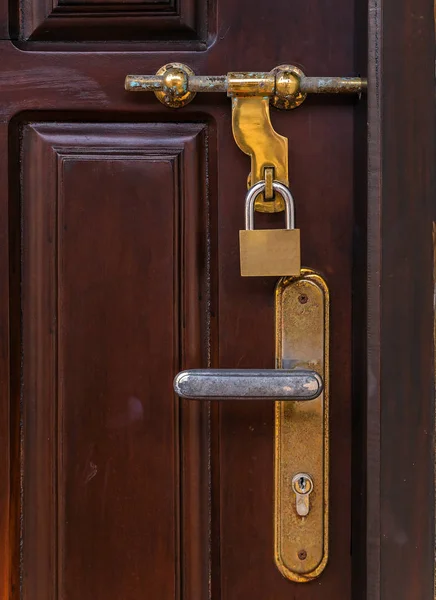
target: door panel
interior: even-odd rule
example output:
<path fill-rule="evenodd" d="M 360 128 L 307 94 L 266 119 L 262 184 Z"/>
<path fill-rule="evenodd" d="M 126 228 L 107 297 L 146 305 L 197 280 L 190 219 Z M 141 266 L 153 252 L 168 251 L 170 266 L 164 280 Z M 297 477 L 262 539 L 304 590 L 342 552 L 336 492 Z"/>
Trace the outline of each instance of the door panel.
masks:
<path fill-rule="evenodd" d="M 208 233 L 207 210 L 203 203 L 206 175 L 206 126 L 199 124 L 156 124 L 150 125 L 33 123 L 23 126 L 22 145 L 22 371 L 23 385 L 20 463 L 13 466 L 22 473 L 22 590 L 25 598 L 95 598 L 110 591 L 114 598 L 139 598 L 144 589 L 156 597 L 174 598 L 179 581 L 180 493 L 194 497 L 202 481 L 207 481 L 207 447 L 202 447 L 201 421 L 192 416 L 189 428 L 181 427 L 180 414 L 172 393 L 172 378 L 182 363 L 201 364 L 207 352 L 207 308 L 202 298 L 208 282 L 204 261 Z M 199 537 L 197 514 L 193 514 L 190 537 Z"/>
<path fill-rule="evenodd" d="M 61 0 L 57 3 L 44 0 L 32 0 L 16 8 L 16 27 L 19 38 L 23 40 L 42 41 L 113 41 L 145 41 L 178 42 L 189 41 L 197 48 L 206 46 L 208 27 L 208 12 L 207 3 L 196 0 L 183 0 L 179 3 L 172 0 L 153 1 L 133 0 L 126 2 L 111 0 L 103 2 L 88 0 Z"/>
<path fill-rule="evenodd" d="M 239 274 L 237 229 L 242 226 L 245 165 L 237 182 L 223 174 L 218 207 L 213 205 L 213 166 L 214 126 L 198 123 L 105 123 L 17 122 L 21 135 L 21 224 L 22 398 L 15 444 L 23 441 L 13 469 L 21 472 L 21 561 L 22 591 L 25 598 L 139 598 L 144 588 L 162 598 L 205 597 L 210 584 L 217 598 L 264 597 L 273 590 L 276 598 L 286 598 L 295 585 L 301 598 L 350 593 L 350 491 L 339 484 L 350 470 L 350 283 L 351 239 L 352 151 L 352 107 L 316 107 L 311 121 L 295 118 L 293 135 L 310 138 L 310 127 L 323 131 L 323 143 L 294 155 L 295 197 L 304 199 L 298 213 L 301 230 L 310 232 L 302 242 L 305 263 L 327 274 L 332 296 L 332 376 L 331 561 L 320 586 L 293 584 L 282 577 L 273 563 L 273 449 L 274 411 L 272 403 L 228 403 L 211 411 L 187 402 L 181 412 L 172 392 L 172 377 L 181 368 L 207 366 L 272 368 L 274 364 L 274 279 L 242 279 Z M 231 173 L 240 157 L 230 137 L 230 118 L 227 114 L 217 155 L 220 173 Z M 336 190 L 335 202 L 319 204 L 323 188 Z M 283 215 L 261 215 L 257 220 L 279 226 Z M 336 123 L 349 138 L 348 144 L 333 133 Z"/>

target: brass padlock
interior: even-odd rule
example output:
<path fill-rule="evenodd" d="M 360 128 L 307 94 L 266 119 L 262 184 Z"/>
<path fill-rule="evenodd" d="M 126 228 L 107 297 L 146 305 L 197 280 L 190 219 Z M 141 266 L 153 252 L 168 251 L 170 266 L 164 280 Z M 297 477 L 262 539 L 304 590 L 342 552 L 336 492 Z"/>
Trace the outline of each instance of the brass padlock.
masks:
<path fill-rule="evenodd" d="M 277 181 L 273 181 L 273 189 L 283 197 L 286 209 L 286 229 L 254 230 L 254 204 L 257 196 L 265 190 L 265 182 L 261 181 L 250 188 L 246 195 L 245 208 L 245 223 L 246 229 L 239 232 L 240 242 L 240 263 L 242 276 L 291 276 L 300 275 L 301 268 L 300 255 L 300 230 L 295 229 L 295 216 L 294 201 L 290 191 L 285 185 Z"/>

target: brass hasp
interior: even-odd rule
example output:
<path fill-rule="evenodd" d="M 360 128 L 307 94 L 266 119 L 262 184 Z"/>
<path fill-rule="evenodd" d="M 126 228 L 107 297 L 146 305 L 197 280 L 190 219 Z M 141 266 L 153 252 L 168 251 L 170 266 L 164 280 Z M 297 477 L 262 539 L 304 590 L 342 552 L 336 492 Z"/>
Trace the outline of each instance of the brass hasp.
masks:
<path fill-rule="evenodd" d="M 289 187 L 288 164 L 288 139 L 275 131 L 272 126 L 269 109 L 270 102 L 275 108 L 289 110 L 300 106 L 309 93 L 333 94 L 344 93 L 362 93 L 366 88 L 366 80 L 356 77 L 349 78 L 331 77 L 306 77 L 301 69 L 292 65 L 279 65 L 269 72 L 231 72 L 223 76 L 197 76 L 190 67 L 182 63 L 173 62 L 163 66 L 153 76 L 135 75 L 127 75 L 125 82 L 125 90 L 137 92 L 152 91 L 161 103 L 170 108 L 181 108 L 191 102 L 198 92 L 225 92 L 232 100 L 232 125 L 234 138 L 239 148 L 251 158 L 251 169 L 247 182 L 248 189 L 262 180 L 265 184 L 265 190 L 255 200 L 255 210 L 259 212 L 281 212 L 285 210 L 285 205 L 281 196 L 273 190 L 273 180 Z"/>

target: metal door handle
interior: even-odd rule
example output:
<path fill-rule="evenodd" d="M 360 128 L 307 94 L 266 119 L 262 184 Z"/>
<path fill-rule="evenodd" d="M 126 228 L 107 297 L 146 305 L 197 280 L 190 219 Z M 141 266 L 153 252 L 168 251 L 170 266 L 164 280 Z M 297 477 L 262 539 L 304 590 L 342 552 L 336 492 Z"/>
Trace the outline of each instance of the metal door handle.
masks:
<path fill-rule="evenodd" d="M 174 390 L 180 397 L 189 399 L 224 400 L 228 399 L 289 400 L 306 401 L 316 399 L 323 390 L 322 378 L 317 372 L 308 370 L 284 370 L 278 369 L 250 370 L 202 369 L 204 370 L 188 370 L 180 372 L 174 380 Z"/>

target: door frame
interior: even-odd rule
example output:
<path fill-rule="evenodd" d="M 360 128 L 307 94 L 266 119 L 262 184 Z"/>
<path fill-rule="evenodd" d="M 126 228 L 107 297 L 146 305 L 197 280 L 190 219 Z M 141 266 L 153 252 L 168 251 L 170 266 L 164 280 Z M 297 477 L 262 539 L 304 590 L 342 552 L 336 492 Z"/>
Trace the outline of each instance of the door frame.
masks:
<path fill-rule="evenodd" d="M 360 299 L 355 303 L 354 338 L 356 373 L 354 391 L 354 420 L 360 422 L 354 459 L 354 486 L 355 514 L 353 534 L 355 598 L 370 600 L 433 600 L 435 596 L 434 572 L 435 558 L 435 483 L 434 428 L 435 400 L 434 373 L 434 261 L 433 224 L 436 220 L 435 153 L 435 28 L 433 0 L 368 0 L 368 170 L 366 216 L 364 208 L 357 208 L 356 266 L 366 264 L 367 280 L 357 285 L 356 292 L 366 296 L 366 327 L 364 332 Z M 360 249 L 362 240 L 358 233 L 367 221 L 366 255 Z M 359 520 L 357 509 L 364 507 L 367 521 Z"/>

